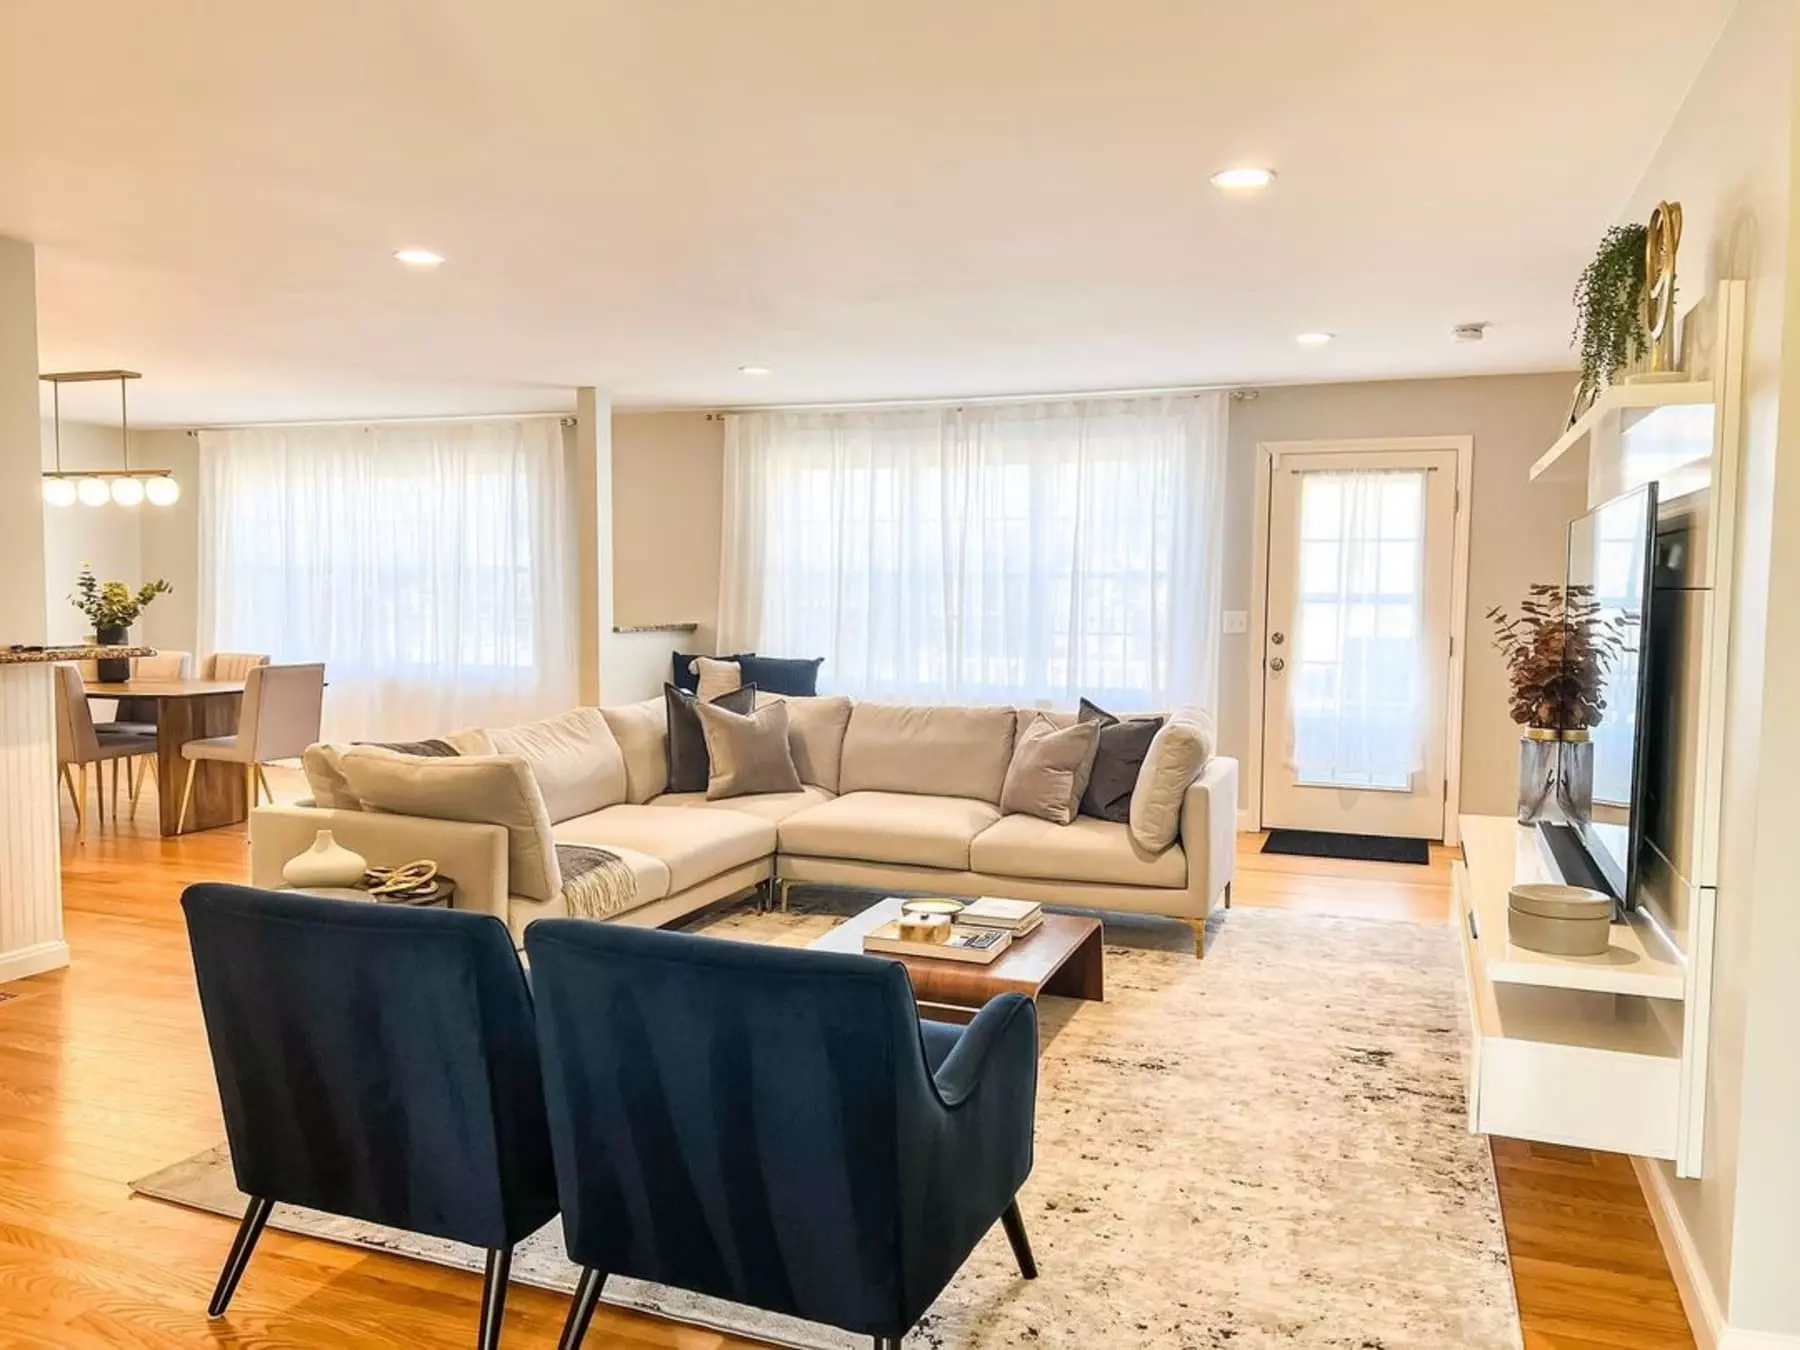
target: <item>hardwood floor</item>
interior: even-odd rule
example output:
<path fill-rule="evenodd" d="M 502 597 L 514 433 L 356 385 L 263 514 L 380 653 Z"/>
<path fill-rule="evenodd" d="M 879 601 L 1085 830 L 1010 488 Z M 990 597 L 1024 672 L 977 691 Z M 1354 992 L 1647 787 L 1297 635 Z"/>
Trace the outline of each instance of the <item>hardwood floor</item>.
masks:
<path fill-rule="evenodd" d="M 157 836 L 154 792 L 148 788 L 136 821 L 96 830 L 78 847 L 69 824 L 64 835 L 65 909 L 75 963 L 69 969 L 0 988 L 0 1347 L 92 1347 L 461 1346 L 473 1340 L 481 1280 L 477 1276 L 269 1231 L 225 1321 L 207 1322 L 203 1308 L 233 1230 L 225 1220 L 126 1195 L 128 1180 L 217 1142 L 223 1131 L 176 900 L 186 883 L 246 876 L 247 854 L 240 828 L 165 840 Z M 1528 1350 L 1676 1350 L 1693 1345 L 1649 1218 L 1626 1159 L 1500 1140 L 1494 1150 Z M 1248 836 L 1241 843 L 1234 903 L 1417 921 L 1445 920 L 1449 905 L 1448 855 L 1440 851 L 1425 869 L 1266 856 Z M 590 1347 L 721 1349 L 753 1343 L 604 1308 L 586 1342 Z M 523 1348 L 553 1346 L 566 1306 L 565 1298 L 515 1286 L 508 1300 L 506 1345 Z M 278 796 L 292 791 L 292 779 L 271 774 Z"/>

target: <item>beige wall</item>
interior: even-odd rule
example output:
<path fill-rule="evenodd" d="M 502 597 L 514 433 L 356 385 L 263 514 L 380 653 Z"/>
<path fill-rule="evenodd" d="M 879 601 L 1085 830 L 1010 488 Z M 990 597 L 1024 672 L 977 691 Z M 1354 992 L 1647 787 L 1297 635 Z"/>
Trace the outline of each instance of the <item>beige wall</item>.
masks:
<path fill-rule="evenodd" d="M 0 235 L 0 645 L 45 641 L 45 580 L 39 469 L 32 454 L 32 438 L 39 421 L 39 393 L 36 321 L 35 252 L 30 244 Z"/>
<path fill-rule="evenodd" d="M 716 633 L 723 474 L 723 421 L 702 412 L 616 414 L 612 421 L 614 511 L 615 623 L 626 626 L 695 621 L 701 626 L 686 649 L 712 652 Z"/>
<path fill-rule="evenodd" d="M 198 652 L 199 623 L 199 528 L 200 486 L 198 438 L 185 430 L 173 429 L 136 432 L 133 437 L 133 461 L 149 467 L 170 469 L 182 491 L 179 500 L 173 506 L 137 508 L 142 579 L 164 578 L 174 587 L 173 593 L 157 599 L 146 612 L 138 635 L 144 643 L 164 649 Z"/>
<path fill-rule="evenodd" d="M 1558 435 L 1566 417 L 1574 380 L 1572 373 L 1269 388 L 1230 407 L 1224 609 L 1249 610 L 1257 445 L 1262 442 L 1451 435 L 1473 436 L 1474 449 L 1461 789 L 1462 811 L 1509 815 L 1515 800 L 1518 730 L 1508 717 L 1504 667 L 1488 640 L 1485 613 L 1496 604 L 1516 606 L 1531 582 L 1561 579 L 1566 524 L 1585 509 L 1581 484 L 1530 484 L 1527 468 Z M 1222 750 L 1241 759 L 1255 730 L 1247 723 L 1252 657 L 1245 637 L 1226 635 L 1222 652 L 1219 725 Z"/>
<path fill-rule="evenodd" d="M 1623 215 L 1641 221 L 1660 198 L 1682 202 L 1686 226 L 1680 256 L 1684 293 L 1707 294 L 1723 279 L 1747 279 L 1750 298 L 1725 756 L 1726 776 L 1710 1013 L 1705 1152 L 1699 1180 L 1677 1181 L 1669 1165 L 1657 1163 L 1702 1268 L 1694 1274 L 1730 1329 L 1800 1335 L 1800 1285 L 1792 1278 L 1800 1240 L 1800 1064 L 1792 1045 L 1800 1019 L 1800 906 L 1794 902 L 1792 839 L 1800 810 L 1800 780 L 1791 770 L 1800 748 L 1800 572 L 1800 353 L 1783 338 L 1800 331 L 1800 274 L 1792 265 L 1797 221 L 1792 210 L 1795 30 L 1791 0 L 1742 0 Z"/>

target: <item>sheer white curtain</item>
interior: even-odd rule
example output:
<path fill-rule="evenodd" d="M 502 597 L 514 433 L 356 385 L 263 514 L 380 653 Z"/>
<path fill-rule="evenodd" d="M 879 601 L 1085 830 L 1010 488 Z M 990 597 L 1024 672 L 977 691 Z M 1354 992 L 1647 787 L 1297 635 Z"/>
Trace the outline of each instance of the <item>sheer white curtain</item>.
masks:
<path fill-rule="evenodd" d="M 1422 470 L 1303 473 L 1300 485 L 1299 597 L 1293 634 L 1293 677 L 1289 683 L 1293 733 L 1292 760 L 1298 782 L 1311 785 L 1406 790 L 1423 762 L 1424 715 L 1423 584 L 1426 472 Z"/>
<path fill-rule="evenodd" d="M 1216 702 L 1225 435 L 1222 394 L 1030 403 L 738 415 L 727 418 L 720 649 L 825 658 L 821 688 L 915 701 L 1072 702 L 1081 694 L 1119 710 Z"/>
<path fill-rule="evenodd" d="M 204 649 L 268 652 L 274 660 L 322 660 L 328 665 L 324 731 L 328 739 L 413 739 L 472 725 L 506 725 L 573 704 L 576 672 L 574 537 L 567 502 L 562 428 L 556 418 L 250 429 L 201 433 L 201 638 Z"/>

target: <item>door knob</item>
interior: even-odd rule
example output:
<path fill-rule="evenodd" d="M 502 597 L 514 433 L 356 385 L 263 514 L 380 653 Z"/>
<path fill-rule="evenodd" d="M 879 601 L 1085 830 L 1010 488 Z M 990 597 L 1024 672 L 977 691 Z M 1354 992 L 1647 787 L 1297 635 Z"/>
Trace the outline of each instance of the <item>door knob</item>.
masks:
<path fill-rule="evenodd" d="M 1270 659 L 1269 666 L 1270 671 L 1278 674 L 1285 669 L 1285 662 L 1280 656 Z"/>

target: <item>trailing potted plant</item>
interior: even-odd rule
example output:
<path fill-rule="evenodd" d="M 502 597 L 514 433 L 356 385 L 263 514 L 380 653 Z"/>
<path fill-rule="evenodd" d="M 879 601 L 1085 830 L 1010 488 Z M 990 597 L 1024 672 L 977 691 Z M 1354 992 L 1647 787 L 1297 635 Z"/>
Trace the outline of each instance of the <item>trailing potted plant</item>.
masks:
<path fill-rule="evenodd" d="M 1517 819 L 1524 824 L 1551 815 L 1556 786 L 1561 780 L 1574 801 L 1591 797 L 1592 769 L 1591 729 L 1603 720 L 1606 708 L 1604 692 L 1607 674 L 1623 650 L 1625 634 L 1618 619 L 1603 616 L 1591 586 L 1536 582 L 1514 616 L 1497 606 L 1487 613 L 1494 626 L 1494 644 L 1503 654 L 1512 688 L 1511 719 L 1525 728 L 1521 741 Z"/>
<path fill-rule="evenodd" d="M 1640 224 L 1611 227 L 1577 282 L 1573 296 L 1576 318 L 1572 341 L 1580 360 L 1580 377 L 1570 418 L 1572 424 L 1620 371 L 1638 361 L 1649 348 L 1645 303 L 1648 227 Z"/>
<path fill-rule="evenodd" d="M 129 630 L 144 610 L 157 596 L 171 593 L 173 589 L 164 578 L 145 583 L 134 593 L 121 581 L 99 582 L 89 565 L 84 564 L 78 577 L 76 593 L 70 597 L 71 603 L 89 619 L 94 628 L 96 646 L 120 646 L 129 644 Z M 97 663 L 100 680 L 119 683 L 130 678 L 129 659 L 103 659 Z"/>

